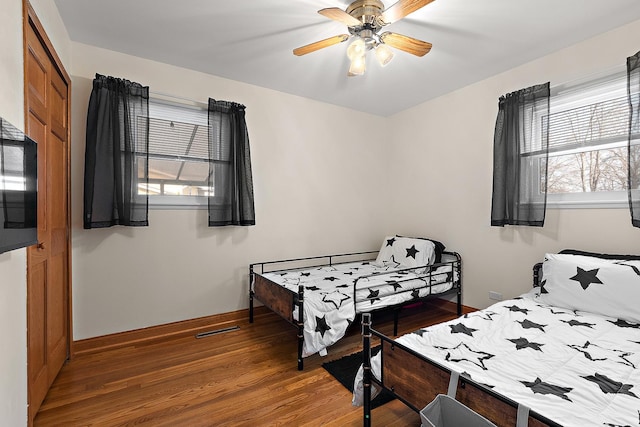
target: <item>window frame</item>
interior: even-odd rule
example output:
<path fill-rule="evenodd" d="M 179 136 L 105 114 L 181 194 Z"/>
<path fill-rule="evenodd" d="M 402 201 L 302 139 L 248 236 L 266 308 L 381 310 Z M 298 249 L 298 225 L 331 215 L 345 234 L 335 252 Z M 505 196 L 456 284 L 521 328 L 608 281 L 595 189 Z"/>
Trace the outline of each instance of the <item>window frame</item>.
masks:
<path fill-rule="evenodd" d="M 621 97 L 623 93 L 626 98 L 626 71 L 622 68 L 618 67 L 599 75 L 560 85 L 551 88 L 550 115 L 574 108 Z M 546 207 L 552 209 L 628 209 L 628 190 L 608 191 L 558 193 L 546 193 Z M 606 150 L 611 143 L 603 140 L 598 143 L 587 144 L 580 150 L 570 147 L 564 150 L 552 148 L 550 136 L 549 157 L 571 154 L 581 151 Z M 531 178 L 536 182 L 541 182 L 540 166 L 532 169 L 538 172 Z M 615 88 L 614 96 L 609 96 L 609 88 Z M 622 140 L 617 145 L 625 146 Z M 588 150 L 589 146 L 595 150 Z M 542 117 L 536 119 L 543 121 Z M 537 162 L 543 158 L 539 157 Z"/>
<path fill-rule="evenodd" d="M 149 210 L 207 210 L 210 196 L 204 195 L 199 196 L 187 195 L 161 195 L 147 194 Z M 173 108 L 180 110 L 194 110 L 202 114 L 203 122 L 197 124 L 206 128 L 208 134 L 208 112 L 206 104 L 181 98 L 175 98 L 181 100 L 178 102 L 171 96 L 167 96 L 160 94 L 150 93 L 149 101 L 150 107 L 149 118 L 152 119 L 172 120 L 173 119 L 162 116 L 153 117 L 154 111 L 152 104 L 162 104 L 167 111 Z M 149 178 L 148 181 L 149 186 L 158 184 L 163 185 L 180 185 L 179 181 L 165 180 Z M 183 122 L 182 117 L 176 116 L 172 121 Z M 148 152 L 149 160 L 154 155 L 150 152 Z M 203 183 L 208 186 L 208 179 Z M 139 188 L 136 181 L 135 189 Z M 201 185 L 201 183 L 194 183 L 194 185 Z M 209 143 L 209 139 L 207 135 L 207 144 Z"/>

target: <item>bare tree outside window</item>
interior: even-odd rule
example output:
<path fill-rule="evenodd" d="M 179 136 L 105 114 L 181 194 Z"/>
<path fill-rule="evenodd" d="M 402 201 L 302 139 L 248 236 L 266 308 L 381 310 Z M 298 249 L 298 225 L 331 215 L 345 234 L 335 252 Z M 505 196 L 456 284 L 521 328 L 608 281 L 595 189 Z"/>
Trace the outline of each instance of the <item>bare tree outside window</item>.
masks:
<path fill-rule="evenodd" d="M 628 125 L 629 109 L 626 97 L 620 97 L 551 114 L 549 118 L 549 155 L 547 169 L 547 193 L 580 193 L 604 191 L 626 191 L 628 183 L 626 142 L 628 134 Z M 640 183 L 639 176 L 632 176 L 632 182 Z M 638 175 L 638 168 L 632 168 L 634 175 Z"/>

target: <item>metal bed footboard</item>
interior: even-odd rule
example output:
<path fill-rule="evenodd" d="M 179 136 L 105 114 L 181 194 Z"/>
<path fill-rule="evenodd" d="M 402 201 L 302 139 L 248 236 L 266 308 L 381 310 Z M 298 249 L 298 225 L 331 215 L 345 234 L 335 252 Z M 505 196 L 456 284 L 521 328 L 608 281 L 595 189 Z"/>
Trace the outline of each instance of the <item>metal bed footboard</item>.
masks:
<path fill-rule="evenodd" d="M 292 325 L 297 329 L 297 362 L 298 370 L 303 370 L 304 366 L 302 352 L 304 341 L 304 324 L 303 320 L 304 306 L 304 285 L 299 285 L 297 293 L 263 277 L 262 274 L 275 271 L 289 271 L 304 268 L 310 268 L 322 266 L 331 266 L 351 262 L 373 260 L 379 251 L 360 252 L 291 259 L 254 263 L 249 265 L 249 320 L 252 324 L 254 320 L 254 299 L 259 300 L 262 304 Z M 461 256 L 455 252 L 443 251 L 443 262 L 429 266 L 429 270 L 421 276 L 426 282 L 425 286 L 400 292 L 413 292 L 420 289 L 429 289 L 429 293 L 422 297 L 415 297 L 398 304 L 378 308 L 372 311 L 394 310 L 394 335 L 397 335 L 399 311 L 405 306 L 414 304 L 435 297 L 456 294 L 458 315 L 462 315 L 461 289 L 462 283 Z M 431 287 L 439 283 L 432 284 L 433 270 L 447 264 L 451 265 L 453 286 L 446 291 L 439 293 L 431 293 Z M 356 285 L 360 278 L 354 282 L 353 288 L 355 316 L 361 314 L 357 309 L 358 304 L 370 299 L 356 300 Z M 398 272 L 416 270 L 414 268 L 393 271 L 388 274 L 397 274 Z M 296 307 L 298 314 L 297 319 L 292 315 Z"/>
<path fill-rule="evenodd" d="M 425 301 L 432 298 L 456 294 L 456 310 L 458 315 L 462 315 L 462 280 L 461 257 L 457 252 L 443 251 L 441 262 L 433 265 L 407 268 L 358 277 L 353 285 L 354 315 L 370 312 L 388 310 L 394 310 L 394 321 L 393 336 L 397 335 L 398 327 L 398 318 L 400 310 L 406 306 Z M 361 299 L 357 299 L 357 291 L 365 289 L 372 290 L 389 285 L 389 283 L 380 284 L 358 288 L 359 282 L 372 277 L 383 278 L 387 275 L 396 275 L 406 272 L 414 272 L 425 267 L 426 271 L 410 278 L 392 280 L 398 284 L 420 280 L 425 282 L 424 286 L 420 286 L 394 292 L 393 295 L 410 294 L 410 298 L 402 302 L 392 305 L 387 305 L 371 311 L 362 308 L 361 304 L 374 301 L 378 296 L 371 295 Z M 451 277 L 439 282 L 434 282 L 434 277 L 447 273 L 438 273 L 434 271 L 443 266 L 451 266 Z M 441 292 L 432 292 L 433 287 L 444 284 L 449 282 L 453 283 L 451 288 Z M 419 292 L 424 289 L 428 289 L 426 295 L 420 297 Z"/>
<path fill-rule="evenodd" d="M 363 348 L 363 389 L 364 395 L 363 412 L 363 425 L 367 427 L 371 426 L 371 397 L 372 383 L 388 391 L 417 413 L 439 394 L 447 394 L 451 371 L 439 363 L 424 356 L 371 328 L 371 318 L 369 314 L 363 314 L 362 326 Z M 481 415 L 501 426 L 515 426 L 517 421 L 518 403 L 482 384 L 476 382 L 461 374 L 458 381 L 456 399 Z M 381 373 L 379 379 L 374 376 L 371 369 L 371 348 L 372 338 L 380 340 Z M 528 427 L 560 427 L 561 425 L 533 411 L 529 411 Z"/>
<path fill-rule="evenodd" d="M 303 333 L 304 329 L 303 315 L 304 311 L 304 286 L 300 285 L 297 292 L 292 291 L 261 276 L 261 274 L 274 271 L 285 271 L 297 269 L 340 264 L 348 262 L 373 260 L 378 251 L 359 252 L 289 259 L 254 263 L 249 265 L 249 320 L 252 324 L 254 320 L 254 298 L 258 299 L 262 304 L 297 328 L 297 362 L 298 370 L 303 370 L 304 366 L 302 354 L 304 339 Z M 294 318 L 293 313 L 295 307 L 298 312 L 298 319 Z"/>

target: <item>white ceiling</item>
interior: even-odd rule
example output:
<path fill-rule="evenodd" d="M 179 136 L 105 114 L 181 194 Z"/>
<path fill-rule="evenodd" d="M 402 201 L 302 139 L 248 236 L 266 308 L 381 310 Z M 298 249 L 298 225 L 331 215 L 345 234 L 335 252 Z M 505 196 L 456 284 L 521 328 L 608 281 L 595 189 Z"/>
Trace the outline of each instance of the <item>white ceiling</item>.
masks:
<path fill-rule="evenodd" d="M 372 56 L 368 58 L 366 75 L 358 77 L 347 77 L 348 61 L 346 53 L 348 42 L 332 46 L 301 57 L 292 55 L 292 49 L 335 35 L 348 33 L 343 25 L 319 15 L 316 10 L 328 7 L 347 8 L 348 0 L 96 0 L 54 0 L 72 40 L 79 42 L 158 61 L 382 116 L 388 116 L 436 97 L 640 18 L 640 0 L 438 0 L 384 29 L 433 43 L 432 51 L 422 58 L 398 51 L 390 64 L 382 69 Z M 394 1 L 385 0 L 388 8 Z"/>

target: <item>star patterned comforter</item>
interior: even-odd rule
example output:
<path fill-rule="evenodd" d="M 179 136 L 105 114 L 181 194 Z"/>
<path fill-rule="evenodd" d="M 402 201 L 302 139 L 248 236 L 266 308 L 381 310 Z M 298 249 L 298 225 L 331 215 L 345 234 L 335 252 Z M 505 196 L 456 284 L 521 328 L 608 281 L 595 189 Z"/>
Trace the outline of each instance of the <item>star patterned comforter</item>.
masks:
<path fill-rule="evenodd" d="M 372 262 L 355 262 L 315 268 L 266 273 L 262 276 L 294 292 L 298 292 L 299 286 L 304 286 L 304 331 L 303 358 L 322 351 L 342 338 L 357 313 L 368 312 L 384 307 L 388 307 L 432 294 L 438 294 L 451 289 L 458 274 L 452 262 L 433 267 L 425 271 L 425 267 L 409 270 L 398 266 L 382 265 Z M 299 319 L 296 306 L 294 310 L 294 318 Z"/>
<path fill-rule="evenodd" d="M 423 355 L 490 387 L 494 390 L 565 426 L 640 426 L 640 324 L 617 318 L 540 303 L 536 290 L 515 299 L 500 302 L 484 310 L 468 314 L 458 319 L 419 330 L 396 340 Z M 362 404 L 362 367 L 354 385 L 354 405 Z M 377 377 L 381 368 L 378 356 L 372 359 L 372 371 Z M 598 283 L 594 276 L 591 283 Z M 593 276 L 599 272 L 591 270 Z"/>

